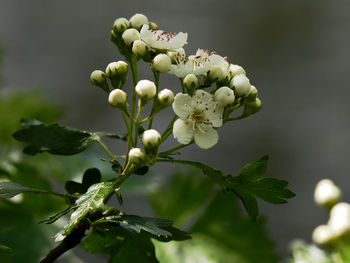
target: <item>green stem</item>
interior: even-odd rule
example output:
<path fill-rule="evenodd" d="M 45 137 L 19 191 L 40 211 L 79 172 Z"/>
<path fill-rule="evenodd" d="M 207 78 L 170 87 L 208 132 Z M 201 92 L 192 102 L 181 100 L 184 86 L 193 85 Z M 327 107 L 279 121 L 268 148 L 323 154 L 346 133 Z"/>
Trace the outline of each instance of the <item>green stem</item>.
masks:
<path fill-rule="evenodd" d="M 135 122 L 135 127 L 134 142 L 133 146 L 136 147 L 137 145 L 138 139 L 138 135 L 139 121 L 143 107 L 141 99 L 139 99 L 138 106 L 138 111 Z"/>
<path fill-rule="evenodd" d="M 110 158 L 111 159 L 113 160 L 114 159 L 114 155 L 112 154 L 108 148 L 102 141 L 100 138 L 97 138 L 96 140 L 104 150 Z"/>
<path fill-rule="evenodd" d="M 126 153 L 124 161 L 124 163 L 123 167 L 125 168 L 126 164 L 127 166 L 128 157 L 131 146 L 133 142 L 132 141 L 132 134 L 131 127 L 129 126 L 132 126 L 132 120 L 130 120 L 130 125 L 129 124 L 128 119 L 127 121 L 127 116 L 125 112 L 122 112 L 123 119 L 126 127 L 127 128 L 128 136 L 127 146 Z"/>
<path fill-rule="evenodd" d="M 60 197 L 65 198 L 65 194 L 63 194 L 56 192 L 48 190 L 43 190 L 33 189 L 29 189 L 31 190 L 27 192 L 42 194 L 47 194 L 54 195 Z"/>
<path fill-rule="evenodd" d="M 178 145 L 173 147 L 161 152 L 159 152 L 158 156 L 159 154 L 159 156 L 168 154 L 169 153 L 173 152 L 180 149 L 192 144 L 193 142 L 192 140 L 192 142 L 186 145 L 182 144 L 180 144 Z"/>
<path fill-rule="evenodd" d="M 136 103 L 136 92 L 135 88 L 137 84 L 138 80 L 137 61 L 137 59 L 135 55 L 131 54 L 130 59 L 131 70 L 132 74 L 133 84 L 133 89 L 131 107 L 131 115 L 130 119 L 132 119 L 134 118 Z M 135 122 L 131 122 L 130 125 L 130 132 L 131 136 L 132 136 L 134 124 L 136 125 Z"/>
<path fill-rule="evenodd" d="M 164 131 L 161 136 L 161 143 L 166 140 L 168 136 L 172 133 L 172 128 L 174 123 L 177 118 L 177 115 L 174 115 L 174 116 L 167 127 Z"/>
<path fill-rule="evenodd" d="M 185 93 L 185 88 L 183 83 L 183 79 L 181 78 L 179 78 L 181 85 L 182 93 Z"/>
<path fill-rule="evenodd" d="M 154 78 L 155 82 L 156 89 L 156 93 L 155 97 L 153 101 L 152 107 L 152 111 L 153 113 L 154 106 L 156 102 L 158 97 L 157 97 L 159 89 L 159 85 L 160 73 L 155 71 L 153 71 Z M 148 127 L 148 129 L 151 129 L 152 128 L 153 120 L 154 115 L 153 114 L 149 115 L 151 116 Z"/>

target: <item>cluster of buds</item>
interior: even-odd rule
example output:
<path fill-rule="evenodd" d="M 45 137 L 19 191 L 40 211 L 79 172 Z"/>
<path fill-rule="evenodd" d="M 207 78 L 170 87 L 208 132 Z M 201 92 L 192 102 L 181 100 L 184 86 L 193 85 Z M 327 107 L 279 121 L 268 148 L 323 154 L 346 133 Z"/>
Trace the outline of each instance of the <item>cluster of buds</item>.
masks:
<path fill-rule="evenodd" d="M 327 179 L 323 179 L 317 184 L 314 195 L 315 202 L 319 205 L 325 207 L 330 213 L 329 219 L 327 224 L 321 225 L 315 228 L 312 235 L 313 240 L 316 244 L 320 246 L 324 246 L 330 248 L 336 247 L 338 241 L 343 240 L 349 238 L 350 234 L 350 204 L 343 202 L 339 202 L 341 191 L 331 180 Z"/>
<path fill-rule="evenodd" d="M 215 145 L 219 138 L 217 128 L 221 127 L 225 122 L 246 117 L 257 112 L 261 107 L 261 102 L 258 97 L 257 89 L 251 85 L 244 69 L 240 66 L 229 63 L 227 58 L 205 49 L 198 49 L 194 55 L 187 56 L 183 47 L 187 42 L 188 34 L 183 32 L 175 33 L 169 33 L 160 29 L 143 14 L 135 14 L 130 19 L 122 18 L 115 20 L 111 30 L 111 39 L 116 45 L 121 53 L 129 63 L 133 76 L 134 87 L 132 96 L 131 111 L 128 111 L 127 94 L 122 89 L 127 77 L 128 65 L 124 61 L 113 62 L 108 65 L 105 71 L 94 71 L 91 75 L 91 82 L 109 93 L 108 102 L 113 106 L 121 109 L 130 118 L 131 126 L 135 126 L 135 133 L 140 124 L 150 120 L 149 130 L 151 128 L 153 119 L 156 113 L 171 105 L 178 119 L 171 123 L 170 132 L 180 144 L 185 145 L 195 142 L 200 148 L 207 149 Z M 169 89 L 158 90 L 159 78 L 162 73 L 168 73 L 176 76 L 182 81 L 181 90 L 175 97 L 173 91 Z M 158 146 L 151 149 L 143 141 L 150 137 L 146 134 L 142 136 L 143 150 L 136 148 L 138 136 L 134 136 L 132 144 L 133 148 L 128 155 L 131 162 L 146 160 L 140 157 L 144 154 L 156 155 L 154 149 L 158 150 Z M 137 81 L 137 62 L 140 58 L 149 64 L 155 78 L 154 82 L 146 79 Z M 145 120 L 140 120 L 141 113 L 147 103 L 153 99 L 151 112 Z M 231 113 L 240 106 L 244 108 L 242 115 L 237 117 L 230 117 Z M 135 117 L 135 100 L 138 96 L 139 100 L 138 109 Z M 168 131 L 165 136 L 169 136 Z"/>

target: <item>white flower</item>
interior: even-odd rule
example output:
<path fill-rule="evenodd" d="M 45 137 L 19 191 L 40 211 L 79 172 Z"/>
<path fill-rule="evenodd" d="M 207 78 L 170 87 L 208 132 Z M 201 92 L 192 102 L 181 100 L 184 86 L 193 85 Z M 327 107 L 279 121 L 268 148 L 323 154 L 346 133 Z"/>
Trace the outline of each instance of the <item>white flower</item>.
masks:
<path fill-rule="evenodd" d="M 148 24 L 144 24 L 141 29 L 140 33 L 141 39 L 151 47 L 157 49 L 162 49 L 175 51 L 177 49 L 183 47 L 186 43 L 187 45 L 187 37 L 188 37 L 187 33 L 185 33 L 181 32 L 177 34 L 175 33 L 168 33 L 164 31 L 160 30 L 153 29 L 149 30 L 149 26 Z"/>
<path fill-rule="evenodd" d="M 139 148 L 132 148 L 129 152 L 128 157 L 129 155 L 129 161 L 136 164 L 139 164 L 145 160 L 146 155 L 144 151 L 145 150 L 143 150 Z"/>
<path fill-rule="evenodd" d="M 215 101 L 211 94 L 202 90 L 197 90 L 192 97 L 187 94 L 180 93 L 176 95 L 173 105 L 173 110 L 179 118 L 175 122 L 173 126 L 173 132 L 174 138 L 178 140 L 179 143 L 184 144 L 190 143 L 193 138 L 195 142 L 200 148 L 207 149 L 215 145 L 218 141 L 218 132 L 213 128 L 222 126 L 222 117 L 224 109 L 220 102 Z"/>
<path fill-rule="evenodd" d="M 167 89 L 162 89 L 158 94 L 158 100 L 162 105 L 166 107 L 171 105 L 173 103 L 174 99 L 174 94 L 171 90 Z"/>
<path fill-rule="evenodd" d="M 139 40 L 140 38 L 140 34 L 137 30 L 133 28 L 129 28 L 123 32 L 122 37 L 124 41 L 124 43 L 128 46 L 130 46 L 135 40 Z"/>
<path fill-rule="evenodd" d="M 144 131 L 144 133 L 142 135 L 142 144 L 143 144 L 145 148 L 151 148 L 158 147 L 160 143 L 161 139 L 161 135 L 160 134 L 157 130 L 153 129 L 151 129 Z"/>
<path fill-rule="evenodd" d="M 229 73 L 229 64 L 227 61 L 227 57 L 223 57 L 219 55 L 214 52 L 213 51 L 209 57 L 209 59 L 211 66 L 217 66 L 221 69 L 222 73 L 221 79 L 220 78 L 218 79 L 219 81 L 223 79 L 227 77 Z"/>
<path fill-rule="evenodd" d="M 326 245 L 330 243 L 335 237 L 331 229 L 328 225 L 321 225 L 317 227 L 316 227 L 313 232 L 312 235 L 312 240 L 318 245 Z"/>
<path fill-rule="evenodd" d="M 335 205 L 332 209 L 330 213 L 330 218 L 328 222 L 328 224 L 331 230 L 337 237 L 342 236 L 350 232 L 350 204 L 342 202 Z"/>
<path fill-rule="evenodd" d="M 249 79 L 244 74 L 241 74 L 234 76 L 232 80 L 230 82 L 230 87 L 235 89 L 235 94 L 239 97 L 243 96 L 244 97 L 248 95 L 250 91 L 251 87 L 251 85 Z"/>
<path fill-rule="evenodd" d="M 108 99 L 109 104 L 115 107 L 124 106 L 126 106 L 127 100 L 127 95 L 123 90 L 119 89 L 114 89 L 114 90 L 110 92 Z"/>
<path fill-rule="evenodd" d="M 184 56 L 179 56 L 176 62 L 176 65 L 172 65 L 169 72 L 171 74 L 173 74 L 180 78 L 184 78 L 185 76 L 189 74 L 200 75 L 204 74 L 208 71 L 210 66 L 211 66 L 209 58 L 209 52 L 208 50 L 198 49 L 195 55 L 192 55 L 188 57 Z"/>
<path fill-rule="evenodd" d="M 171 64 L 171 60 L 169 56 L 165 54 L 158 54 L 153 60 L 153 66 L 155 70 L 161 73 L 166 73 L 169 71 Z"/>
<path fill-rule="evenodd" d="M 138 13 L 134 15 L 130 18 L 129 22 L 132 27 L 139 30 L 143 24 L 148 24 L 149 22 L 148 18 L 144 15 L 142 14 L 138 14 Z"/>
<path fill-rule="evenodd" d="M 115 30 L 119 33 L 121 33 L 125 31 L 129 26 L 129 21 L 125 18 L 119 18 L 117 19 L 116 19 L 113 26 L 114 30 Z"/>
<path fill-rule="evenodd" d="M 231 77 L 232 78 L 237 75 L 242 74 L 246 74 L 245 70 L 240 66 L 239 65 L 231 64 L 230 63 L 229 69 Z"/>
<path fill-rule="evenodd" d="M 133 43 L 132 50 L 133 54 L 134 54 L 139 57 L 144 57 L 142 56 L 146 55 L 147 51 L 147 47 L 146 43 L 141 40 L 135 40 Z"/>
<path fill-rule="evenodd" d="M 156 94 L 156 87 L 154 83 L 154 82 L 147 80 L 140 80 L 135 87 L 136 93 L 141 99 L 148 100 L 153 99 Z"/>
<path fill-rule="evenodd" d="M 341 190 L 334 184 L 332 180 L 326 179 L 322 179 L 324 180 L 319 181 L 315 188 L 314 197 L 315 202 L 319 205 L 322 206 L 330 207 L 337 203 L 341 195 Z"/>
<path fill-rule="evenodd" d="M 216 91 L 214 96 L 216 101 L 218 101 L 225 107 L 229 105 L 234 103 L 235 97 L 232 89 L 228 88 L 230 87 L 222 87 L 217 90 Z"/>

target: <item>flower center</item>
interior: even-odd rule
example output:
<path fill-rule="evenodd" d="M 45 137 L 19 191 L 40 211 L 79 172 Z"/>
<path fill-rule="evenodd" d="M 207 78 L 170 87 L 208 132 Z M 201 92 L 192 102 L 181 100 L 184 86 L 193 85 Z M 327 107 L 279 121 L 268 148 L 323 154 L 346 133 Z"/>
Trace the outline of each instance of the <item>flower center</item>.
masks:
<path fill-rule="evenodd" d="M 189 117 L 189 119 L 193 121 L 194 123 L 194 125 L 196 125 L 203 122 L 204 120 L 204 116 L 203 112 L 202 112 L 198 110 L 194 111 Z"/>

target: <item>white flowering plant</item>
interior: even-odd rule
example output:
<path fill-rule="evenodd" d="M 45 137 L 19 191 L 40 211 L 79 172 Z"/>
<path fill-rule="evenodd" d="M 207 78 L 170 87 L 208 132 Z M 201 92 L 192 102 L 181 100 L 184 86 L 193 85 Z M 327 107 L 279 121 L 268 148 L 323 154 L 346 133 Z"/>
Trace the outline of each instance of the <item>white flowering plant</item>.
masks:
<path fill-rule="evenodd" d="M 340 189 L 331 179 L 322 179 L 316 186 L 314 193 L 314 200 L 316 204 L 326 209 L 329 215 L 328 223 L 317 226 L 312 233 L 312 239 L 314 244 L 309 245 L 300 240 L 293 242 L 291 247 L 293 258 L 290 263 L 306 262 L 304 263 L 345 263 L 350 262 L 350 204 L 346 202 L 339 202 L 342 194 Z"/>
<path fill-rule="evenodd" d="M 95 168 L 87 170 L 81 183 L 69 181 L 65 185 L 66 193 L 39 190 L 11 182 L 0 182 L 0 197 L 10 198 L 24 192 L 30 192 L 55 195 L 64 198 L 68 208 L 41 222 L 52 224 L 65 215 L 70 215 L 68 223 L 56 234 L 56 242 L 61 242 L 43 258 L 41 262 L 52 262 L 64 253 L 82 242 L 86 250 L 92 253 L 105 252 L 109 254 L 111 262 L 159 262 L 156 256 L 152 240 L 163 242 L 188 240 L 192 234 L 174 227 L 172 222 L 173 218 L 154 218 L 130 215 L 106 203 L 115 195 L 121 206 L 123 201 L 121 191 L 124 182 L 133 175 L 148 175 L 149 168 L 159 163 L 183 164 L 198 169 L 217 185 L 228 198 L 235 196 L 241 200 L 249 216 L 256 221 L 258 217 L 257 198 L 273 204 L 283 204 L 295 194 L 287 188 L 288 182 L 270 177 L 263 177 L 267 171 L 268 156 L 264 157 L 243 167 L 236 176 L 229 175 L 202 162 L 186 160 L 179 157 L 186 147 L 193 144 L 202 149 L 213 148 L 219 141 L 218 128 L 228 123 L 249 117 L 262 109 L 257 90 L 246 76 L 246 72 L 241 66 L 229 63 L 228 58 L 201 48 L 194 55 L 187 55 L 184 48 L 188 40 L 187 33 L 168 33 L 160 29 L 143 14 L 136 14 L 129 19 L 119 17 L 112 26 L 110 38 L 126 60 L 108 63 L 105 70 L 96 70 L 91 73 L 91 83 L 106 93 L 106 101 L 122 115 L 126 133 L 122 134 L 79 130 L 57 124 L 46 124 L 37 120 L 23 120 L 22 128 L 13 134 L 14 139 L 26 143 L 23 152 L 32 156 L 44 152 L 56 155 L 74 155 L 85 151 L 91 143 L 95 142 L 107 153 L 101 160 L 110 164 L 111 168 L 115 173 L 114 178 L 102 181 L 100 171 Z M 157 115 L 167 108 L 173 109 L 173 116 L 163 131 L 158 131 L 152 127 Z M 162 74 L 170 74 L 179 79 L 179 89 L 161 89 L 160 78 Z M 105 137 L 123 141 L 127 144 L 125 153 L 115 153 L 104 142 Z M 153 78 L 140 80 L 137 75 L 140 61 L 149 64 Z M 163 144 L 171 135 L 177 142 L 172 148 L 164 149 Z M 131 257 L 127 253 L 126 248 L 137 247 L 140 253 Z M 127 77 L 130 68 L 132 79 L 131 84 L 128 88 Z"/>

